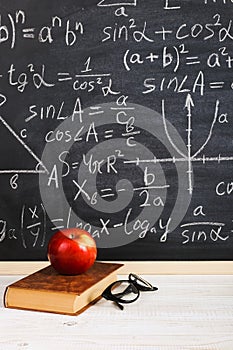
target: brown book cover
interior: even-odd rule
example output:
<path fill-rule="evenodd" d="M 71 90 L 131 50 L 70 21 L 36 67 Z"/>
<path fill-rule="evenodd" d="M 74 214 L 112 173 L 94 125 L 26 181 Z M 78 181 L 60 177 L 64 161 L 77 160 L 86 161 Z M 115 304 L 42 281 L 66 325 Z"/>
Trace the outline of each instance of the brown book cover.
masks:
<path fill-rule="evenodd" d="M 58 274 L 51 265 L 36 272 L 8 286 L 5 291 L 4 298 L 5 307 L 10 308 L 27 309 L 37 311 L 42 311 L 73 315 L 77 315 L 83 311 L 95 301 L 99 299 L 103 291 L 108 285 L 116 280 L 118 269 L 122 267 L 122 264 L 114 263 L 107 263 L 95 262 L 93 266 L 83 274 L 72 276 Z"/>

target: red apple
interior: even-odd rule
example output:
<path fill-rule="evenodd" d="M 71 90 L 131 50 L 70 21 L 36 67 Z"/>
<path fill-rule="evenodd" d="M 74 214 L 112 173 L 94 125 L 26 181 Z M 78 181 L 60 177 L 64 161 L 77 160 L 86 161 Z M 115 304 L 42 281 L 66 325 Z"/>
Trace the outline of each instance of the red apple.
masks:
<path fill-rule="evenodd" d="M 76 228 L 70 228 L 68 229 L 64 229 L 57 232 L 50 238 L 48 246 L 48 258 L 51 264 L 60 274 L 71 275 L 75 275 L 83 273 L 89 269 L 94 263 L 97 255 L 97 249 L 95 241 L 88 232 L 82 229 Z"/>

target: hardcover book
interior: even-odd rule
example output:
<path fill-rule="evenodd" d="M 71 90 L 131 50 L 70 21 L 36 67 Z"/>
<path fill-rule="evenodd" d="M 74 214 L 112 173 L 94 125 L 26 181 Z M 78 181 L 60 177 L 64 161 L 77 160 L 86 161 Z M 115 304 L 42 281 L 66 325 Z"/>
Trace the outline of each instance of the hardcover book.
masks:
<path fill-rule="evenodd" d="M 42 311 L 65 314 L 76 315 L 82 312 L 89 306 L 99 299 L 102 293 L 106 287 L 117 279 L 117 273 L 124 264 L 112 263 L 107 263 L 95 262 L 93 266 L 83 274 L 72 276 L 59 274 L 51 265 L 36 272 L 8 286 L 5 291 L 4 298 L 5 307 L 10 308 L 27 309 L 37 311 Z"/>

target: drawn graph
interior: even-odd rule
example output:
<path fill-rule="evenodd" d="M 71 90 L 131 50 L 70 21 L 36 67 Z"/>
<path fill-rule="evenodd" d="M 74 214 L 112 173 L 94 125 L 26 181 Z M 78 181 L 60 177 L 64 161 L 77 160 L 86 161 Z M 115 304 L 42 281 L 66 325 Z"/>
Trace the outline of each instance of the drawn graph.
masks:
<path fill-rule="evenodd" d="M 199 156 L 200 154 L 205 148 L 211 139 L 215 125 L 217 120 L 220 101 L 216 99 L 215 111 L 212 123 L 211 124 L 208 135 L 206 139 L 198 150 L 192 155 L 192 107 L 194 107 L 194 103 L 190 94 L 188 94 L 186 100 L 185 105 L 185 109 L 187 109 L 187 129 L 186 127 L 187 135 L 187 154 L 181 151 L 176 145 L 174 141 L 171 137 L 167 126 L 167 122 L 165 110 L 165 101 L 163 98 L 161 107 L 162 113 L 162 117 L 164 130 L 167 138 L 169 142 L 174 149 L 181 157 L 159 158 L 155 157 L 152 159 L 146 159 L 144 160 L 136 158 L 135 160 L 126 161 L 125 163 L 132 163 L 136 164 L 143 163 L 167 163 L 186 162 L 188 166 L 187 172 L 188 180 L 188 186 L 187 190 L 191 196 L 193 192 L 193 175 L 192 164 L 195 162 L 199 162 L 204 164 L 207 162 L 215 162 L 219 163 L 225 161 L 233 161 L 233 156 L 224 156 L 224 157 L 219 154 L 215 156 L 210 157 L 205 155 Z"/>
<path fill-rule="evenodd" d="M 233 156 L 221 156 L 220 154 L 210 157 L 203 154 L 200 157 L 200 154 L 205 148 L 211 139 L 218 115 L 220 101 L 216 100 L 214 116 L 206 139 L 198 150 L 194 153 L 192 153 L 192 109 L 194 106 L 193 100 L 190 94 L 188 94 L 186 100 L 184 109 L 187 109 L 187 129 L 186 127 L 187 135 L 187 151 L 186 153 L 180 149 L 170 135 L 166 117 L 165 106 L 165 101 L 163 98 L 161 106 L 163 128 L 169 143 L 180 156 L 178 157 L 159 158 L 155 157 L 152 159 L 141 159 L 137 158 L 133 160 L 128 160 L 124 163 L 134 163 L 138 165 L 140 163 L 168 163 L 185 162 L 187 163 L 188 191 L 191 196 L 193 192 L 193 171 L 192 167 L 193 163 L 199 162 L 203 164 L 207 162 L 215 162 L 219 163 L 223 161 L 233 161 Z M 36 169 L 6 169 L 0 170 L 0 174 L 8 173 L 19 174 L 17 173 L 32 174 L 38 174 L 49 173 L 49 172 L 43 162 L 21 138 L 6 121 L 1 115 L 0 120 L 2 124 L 9 132 L 24 148 L 37 163 Z"/>

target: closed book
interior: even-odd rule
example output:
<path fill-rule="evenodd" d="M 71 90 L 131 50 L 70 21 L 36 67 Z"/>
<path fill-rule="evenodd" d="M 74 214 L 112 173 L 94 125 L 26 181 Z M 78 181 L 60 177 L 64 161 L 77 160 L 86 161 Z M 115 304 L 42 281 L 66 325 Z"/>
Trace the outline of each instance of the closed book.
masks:
<path fill-rule="evenodd" d="M 106 287 L 117 279 L 117 274 L 123 265 L 116 263 L 109 263 L 95 262 L 93 266 L 83 274 L 72 276 L 59 274 L 51 265 L 13 283 L 6 288 L 4 296 L 4 301 L 5 307 L 10 308 L 24 309 L 74 315 L 79 314 L 99 299 L 102 293 Z"/>

